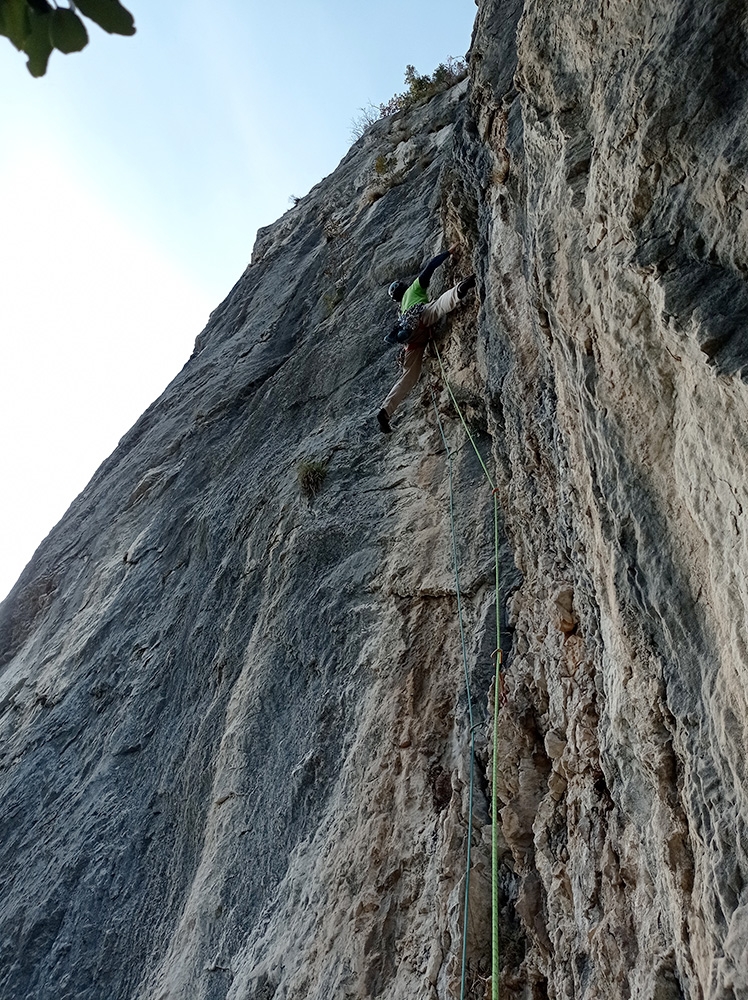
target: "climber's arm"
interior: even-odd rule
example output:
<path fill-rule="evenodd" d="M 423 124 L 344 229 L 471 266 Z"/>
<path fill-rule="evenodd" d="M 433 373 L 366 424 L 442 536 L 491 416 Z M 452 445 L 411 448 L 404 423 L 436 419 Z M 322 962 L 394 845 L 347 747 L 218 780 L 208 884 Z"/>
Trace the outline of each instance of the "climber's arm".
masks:
<path fill-rule="evenodd" d="M 423 269 L 418 276 L 418 280 L 422 288 L 425 291 L 435 270 L 451 255 L 452 250 L 450 249 L 434 257 Z"/>

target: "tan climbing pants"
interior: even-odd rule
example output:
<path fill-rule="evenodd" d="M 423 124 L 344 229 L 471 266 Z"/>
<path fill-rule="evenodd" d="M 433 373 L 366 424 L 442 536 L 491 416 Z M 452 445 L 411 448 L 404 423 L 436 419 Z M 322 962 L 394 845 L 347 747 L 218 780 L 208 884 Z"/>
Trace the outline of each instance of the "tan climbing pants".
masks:
<path fill-rule="evenodd" d="M 428 327 L 433 325 L 439 320 L 455 309 L 459 302 L 457 291 L 459 284 L 455 286 L 442 294 L 434 301 L 427 304 L 421 315 L 421 321 L 422 325 Z"/>
<path fill-rule="evenodd" d="M 409 344 L 406 348 L 402 374 L 384 401 L 381 407 L 390 417 L 416 384 L 420 376 L 427 339 L 426 330 L 456 308 L 459 302 L 456 285 L 444 293 L 432 302 L 428 303 L 421 314 L 421 329 L 416 336 L 416 342 Z"/>
<path fill-rule="evenodd" d="M 416 346 L 408 346 L 405 351 L 403 366 L 403 372 L 401 376 L 392 388 L 383 403 L 381 408 L 386 412 L 388 417 L 392 415 L 396 409 L 416 384 L 420 375 L 426 343 Z"/>

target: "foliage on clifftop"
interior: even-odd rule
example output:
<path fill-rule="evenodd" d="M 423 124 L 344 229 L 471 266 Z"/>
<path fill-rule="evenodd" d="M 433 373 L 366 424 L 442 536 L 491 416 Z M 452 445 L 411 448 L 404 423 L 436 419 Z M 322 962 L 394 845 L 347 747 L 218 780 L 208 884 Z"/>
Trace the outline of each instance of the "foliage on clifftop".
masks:
<path fill-rule="evenodd" d="M 367 107 L 360 109 L 360 113 L 352 120 L 352 136 L 354 140 L 359 139 L 374 122 L 409 108 L 447 90 L 467 76 L 467 65 L 465 59 L 457 59 L 451 56 L 444 62 L 439 64 L 432 74 L 419 74 L 413 65 L 407 65 L 405 73 L 405 82 L 408 88 L 404 92 L 394 95 L 387 101 L 377 105 L 370 103 Z"/>

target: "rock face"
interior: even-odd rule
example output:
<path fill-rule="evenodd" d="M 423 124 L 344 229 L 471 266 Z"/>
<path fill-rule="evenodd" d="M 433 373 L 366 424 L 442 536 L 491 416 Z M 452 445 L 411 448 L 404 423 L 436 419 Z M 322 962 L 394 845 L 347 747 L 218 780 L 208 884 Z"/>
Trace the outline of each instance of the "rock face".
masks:
<path fill-rule="evenodd" d="M 471 738 L 450 534 L 449 464 L 437 414 L 452 456 L 454 523 L 477 755 L 464 995 L 482 999 L 491 988 L 490 878 L 494 565 L 493 494 L 434 360 L 384 438 L 372 418 L 396 373 L 382 338 L 391 323 L 388 281 L 414 272 L 443 245 L 460 244 L 456 259 L 436 274 L 434 291 L 476 269 L 479 289 L 438 333 L 443 365 L 472 437 L 498 488 L 504 667 L 497 752 L 501 997 L 741 1000 L 748 995 L 746 538 L 748 303 L 746 10 L 730 0 L 566 0 L 565 4 L 481 0 L 471 47 L 469 80 L 419 108 L 375 124 L 329 177 L 257 240 L 249 269 L 211 319 L 185 369 L 137 423 L 37 552 L 0 612 L 0 855 L 0 997 L 4 1000 L 269 1000 L 460 995 Z"/>

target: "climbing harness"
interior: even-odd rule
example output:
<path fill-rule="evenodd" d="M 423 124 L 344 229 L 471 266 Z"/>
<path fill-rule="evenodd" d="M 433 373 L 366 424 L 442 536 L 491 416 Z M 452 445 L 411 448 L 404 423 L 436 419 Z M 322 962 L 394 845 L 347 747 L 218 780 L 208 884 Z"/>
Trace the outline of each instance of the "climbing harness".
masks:
<path fill-rule="evenodd" d="M 403 332 L 401 342 L 408 342 L 413 336 L 421 327 L 421 317 L 426 307 L 426 303 L 421 302 L 413 305 L 401 315 L 399 323 L 400 327 Z"/>
<path fill-rule="evenodd" d="M 499 1000 L 499 931 L 498 908 L 499 903 L 498 884 L 498 795 L 497 791 L 498 769 L 497 763 L 498 753 L 499 709 L 503 688 L 501 638 L 498 491 L 482 457 L 449 383 L 442 359 L 433 339 L 431 343 L 441 370 L 442 379 L 471 444 L 477 456 L 492 492 L 494 511 L 495 610 L 496 622 L 496 648 L 492 655 L 495 661 L 492 763 L 492 803 L 491 807 L 492 829 L 492 1000 Z M 475 735 L 466 642 L 463 622 L 454 511 L 452 452 L 448 444 L 432 388 L 431 393 L 439 429 L 447 456 L 449 480 L 449 507 L 459 626 L 465 676 L 470 738 L 468 825 L 462 949 L 460 1000 L 464 1000 L 466 983 L 468 921 L 471 853 L 475 750 Z"/>
<path fill-rule="evenodd" d="M 397 323 L 384 338 L 384 342 L 392 346 L 408 344 L 421 329 L 421 316 L 426 307 L 426 303 L 421 302 L 415 304 L 399 316 Z"/>

